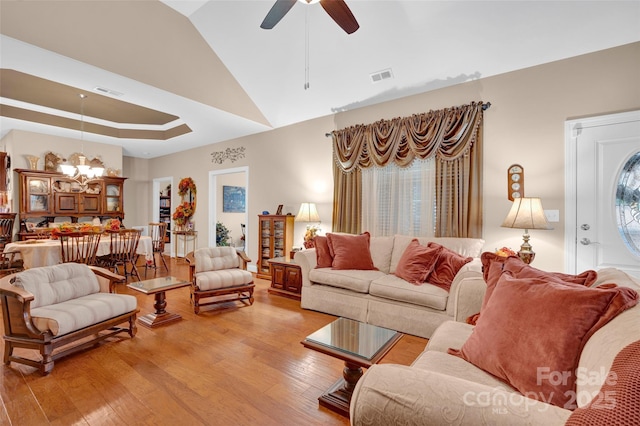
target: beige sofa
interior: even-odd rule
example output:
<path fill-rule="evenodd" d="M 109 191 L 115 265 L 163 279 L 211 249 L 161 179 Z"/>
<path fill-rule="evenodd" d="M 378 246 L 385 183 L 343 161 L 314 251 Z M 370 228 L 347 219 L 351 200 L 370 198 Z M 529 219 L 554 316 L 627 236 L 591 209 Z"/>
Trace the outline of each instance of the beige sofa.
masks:
<path fill-rule="evenodd" d="M 461 348 L 474 329 L 471 325 L 450 321 L 441 325 L 429 341 L 424 352 L 409 366 L 389 364 L 374 365 L 365 373 L 356 386 L 351 402 L 351 424 L 355 426 L 401 424 L 424 425 L 562 425 L 572 416 L 595 414 L 605 416 L 590 424 L 626 424 L 622 419 L 629 419 L 628 415 L 614 410 L 628 410 L 630 405 L 638 406 L 638 395 L 629 389 L 626 396 L 614 388 L 605 390 L 601 389 L 617 354 L 628 345 L 635 347 L 636 353 L 632 369 L 637 369 L 640 333 L 640 305 L 635 305 L 614 318 L 591 336 L 579 356 L 578 368 L 582 369 L 585 380 L 578 381 L 575 392 L 578 410 L 574 411 L 526 397 L 512 387 L 461 358 L 448 353 L 448 348 Z M 611 282 L 640 291 L 640 282 L 617 270 L 610 268 L 599 271 L 595 286 Z M 584 419 L 571 418 L 572 424 L 586 424 Z M 631 403 L 623 398 L 636 398 Z M 611 376 L 621 381 L 622 376 Z M 637 390 L 637 372 L 635 381 Z"/>
<path fill-rule="evenodd" d="M 403 253 L 414 237 L 401 235 L 388 237 L 370 237 L 370 250 L 373 263 L 378 270 L 334 270 L 330 268 L 316 268 L 317 262 L 315 249 L 306 250 L 296 253 L 294 260 L 301 268 L 302 281 L 301 300 L 302 308 L 344 317 L 419 336 L 429 338 L 437 327 L 448 320 L 465 321 L 467 317 L 479 312 L 485 287 L 479 258 L 485 241 L 480 239 L 464 238 L 418 238 L 420 244 L 425 245 L 429 242 L 435 242 L 466 257 L 475 258 L 459 270 L 453 281 L 449 292 L 441 288 L 428 284 L 417 286 L 393 275 Z"/>

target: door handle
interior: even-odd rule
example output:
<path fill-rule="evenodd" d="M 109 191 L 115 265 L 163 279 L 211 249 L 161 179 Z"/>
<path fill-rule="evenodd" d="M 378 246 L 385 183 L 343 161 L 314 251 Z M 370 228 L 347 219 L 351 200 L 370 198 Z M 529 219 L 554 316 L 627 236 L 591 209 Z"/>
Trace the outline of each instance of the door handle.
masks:
<path fill-rule="evenodd" d="M 600 244 L 597 242 L 593 242 L 588 238 L 584 237 L 586 238 L 582 238 L 580 241 L 581 244 L 587 246 L 587 245 L 596 244 Z"/>

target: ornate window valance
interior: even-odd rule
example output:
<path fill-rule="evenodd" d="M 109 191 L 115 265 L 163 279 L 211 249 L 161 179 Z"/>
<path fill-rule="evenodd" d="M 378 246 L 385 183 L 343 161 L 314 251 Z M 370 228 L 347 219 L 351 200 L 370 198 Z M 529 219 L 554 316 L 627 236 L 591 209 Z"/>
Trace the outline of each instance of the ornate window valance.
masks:
<path fill-rule="evenodd" d="M 415 158 L 424 159 L 433 156 L 442 161 L 451 161 L 456 160 L 468 153 L 475 142 L 482 119 L 482 111 L 488 107 L 491 103 L 473 102 L 471 104 L 386 120 L 381 120 L 371 124 L 354 126 L 332 132 L 334 148 L 334 158 L 339 169 L 348 174 L 358 168 L 365 168 L 373 166 L 384 166 L 392 162 L 401 167 L 407 167 Z"/>

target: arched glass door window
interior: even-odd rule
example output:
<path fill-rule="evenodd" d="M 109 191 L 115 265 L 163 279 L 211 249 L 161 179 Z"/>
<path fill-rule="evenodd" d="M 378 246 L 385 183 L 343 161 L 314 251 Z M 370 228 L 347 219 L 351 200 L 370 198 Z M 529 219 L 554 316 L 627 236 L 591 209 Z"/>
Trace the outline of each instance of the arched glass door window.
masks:
<path fill-rule="evenodd" d="M 636 256 L 640 258 L 640 152 L 636 152 L 624 165 L 620 173 L 617 185 L 616 196 L 616 213 L 618 229 L 628 249 Z"/>

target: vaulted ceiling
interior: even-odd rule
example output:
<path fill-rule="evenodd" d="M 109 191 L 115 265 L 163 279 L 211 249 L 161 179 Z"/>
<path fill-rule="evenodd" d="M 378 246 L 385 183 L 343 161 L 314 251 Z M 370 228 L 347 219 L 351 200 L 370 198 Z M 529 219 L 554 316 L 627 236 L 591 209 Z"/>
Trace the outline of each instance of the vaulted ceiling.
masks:
<path fill-rule="evenodd" d="M 346 0 L 361 27 L 348 36 L 318 4 L 296 4 L 271 31 L 259 27 L 275 0 L 254 1 L 108 0 L 22 1 L 0 0 L 0 138 L 14 129 L 78 138 L 82 120 L 85 140 L 121 145 L 126 156 L 150 158 L 260 132 L 339 112 L 624 44 L 640 41 L 640 1 L 392 1 Z M 373 78 L 387 71 L 388 79 Z M 89 96 L 82 102 L 79 93 Z"/>

